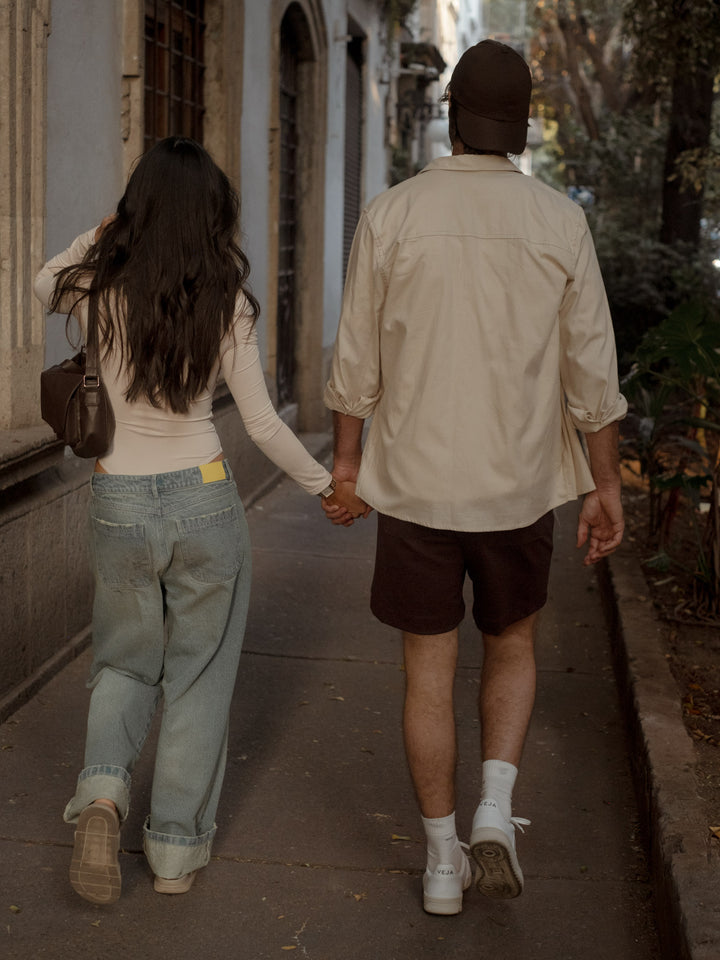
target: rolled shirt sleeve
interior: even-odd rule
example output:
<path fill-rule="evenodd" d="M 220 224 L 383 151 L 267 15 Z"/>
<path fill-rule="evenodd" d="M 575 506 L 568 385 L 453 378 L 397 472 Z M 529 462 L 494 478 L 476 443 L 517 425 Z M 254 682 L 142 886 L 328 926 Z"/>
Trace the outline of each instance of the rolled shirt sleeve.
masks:
<path fill-rule="evenodd" d="M 358 223 L 349 259 L 342 309 L 330 376 L 324 395 L 324 402 L 329 409 L 363 419 L 371 416 L 382 394 L 382 383 L 380 357 L 380 320 L 385 291 L 385 281 L 379 259 L 379 246 L 367 211 L 364 211 Z"/>
<path fill-rule="evenodd" d="M 567 402 L 567 410 L 573 425 L 583 433 L 596 432 L 605 426 L 624 417 L 627 411 L 627 401 L 619 391 L 616 351 L 610 313 L 593 241 L 583 214 L 574 275 L 567 284 L 559 312 L 560 332 L 560 366 L 561 380 Z"/>

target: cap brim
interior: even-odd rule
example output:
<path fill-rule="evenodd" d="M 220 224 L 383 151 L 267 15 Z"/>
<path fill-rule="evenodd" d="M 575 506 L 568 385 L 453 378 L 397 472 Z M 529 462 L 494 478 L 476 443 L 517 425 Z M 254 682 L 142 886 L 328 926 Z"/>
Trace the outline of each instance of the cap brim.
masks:
<path fill-rule="evenodd" d="M 464 143 L 476 150 L 486 150 L 519 155 L 523 153 L 527 142 L 528 128 L 528 118 L 516 121 L 494 120 L 473 114 L 458 103 L 456 117 L 457 132 Z"/>

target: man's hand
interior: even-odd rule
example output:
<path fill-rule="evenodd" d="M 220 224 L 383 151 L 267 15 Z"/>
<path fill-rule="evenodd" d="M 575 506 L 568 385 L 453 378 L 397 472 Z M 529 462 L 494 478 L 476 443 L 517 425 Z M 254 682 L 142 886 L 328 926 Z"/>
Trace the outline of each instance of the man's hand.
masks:
<path fill-rule="evenodd" d="M 360 498 L 355 494 L 355 481 L 339 479 L 335 476 L 336 482 L 335 491 L 331 497 L 322 499 L 322 508 L 328 517 L 334 525 L 350 526 L 359 517 L 367 518 L 372 509 Z"/>
<path fill-rule="evenodd" d="M 361 439 L 363 427 L 363 419 L 333 411 L 334 435 L 334 459 L 332 474 L 336 482 L 335 492 L 332 497 L 323 500 L 323 510 L 334 525 L 350 526 L 359 517 L 367 518 L 372 508 L 356 495 L 355 488 L 362 455 Z"/>
<path fill-rule="evenodd" d="M 624 522 L 619 483 L 608 490 L 595 490 L 585 496 L 579 518 L 577 536 L 577 547 L 580 548 L 589 541 L 588 551 L 582 562 L 586 565 L 592 565 L 612 553 L 621 544 L 624 528 Z"/>
<path fill-rule="evenodd" d="M 619 430 L 617 422 L 612 422 L 596 432 L 586 435 L 591 471 L 597 488 L 585 497 L 578 522 L 577 543 L 578 548 L 589 542 L 588 551 L 583 561 L 585 565 L 594 564 L 614 551 L 622 541 L 624 524 L 621 496 L 621 479 L 619 463 Z"/>

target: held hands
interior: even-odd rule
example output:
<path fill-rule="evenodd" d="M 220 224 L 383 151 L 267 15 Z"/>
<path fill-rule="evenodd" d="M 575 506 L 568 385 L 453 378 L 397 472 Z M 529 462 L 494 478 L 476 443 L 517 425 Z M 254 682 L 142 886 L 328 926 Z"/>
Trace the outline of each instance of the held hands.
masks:
<path fill-rule="evenodd" d="M 355 488 L 362 457 L 362 445 L 361 440 L 364 421 L 360 418 L 333 411 L 333 426 L 334 438 L 332 475 L 335 481 L 335 491 L 333 496 L 323 501 L 322 505 L 327 517 L 335 525 L 351 526 L 358 517 L 366 518 L 372 509 L 356 495 Z"/>
<path fill-rule="evenodd" d="M 623 512 L 619 484 L 615 488 L 608 490 L 594 490 L 585 496 L 579 518 L 576 544 L 578 548 L 589 542 L 587 553 L 583 560 L 584 565 L 592 565 L 612 553 L 622 541 L 624 526 Z"/>
<path fill-rule="evenodd" d="M 336 485 L 332 497 L 322 499 L 322 507 L 328 519 L 335 525 L 351 526 L 356 518 L 362 517 L 366 518 L 372 510 L 355 492 L 355 480 L 343 479 L 335 475 Z"/>

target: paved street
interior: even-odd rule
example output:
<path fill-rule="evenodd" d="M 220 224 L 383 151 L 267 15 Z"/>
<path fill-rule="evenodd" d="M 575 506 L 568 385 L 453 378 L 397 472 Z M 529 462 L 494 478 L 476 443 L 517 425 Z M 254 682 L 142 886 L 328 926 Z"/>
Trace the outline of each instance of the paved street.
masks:
<path fill-rule="evenodd" d="M 403 678 L 401 651 L 396 633 L 373 620 L 367 606 L 374 544 L 374 517 L 347 530 L 329 525 L 316 502 L 286 480 L 248 510 L 254 546 L 254 592 L 234 703 L 229 761 L 213 859 L 186 897 L 155 895 L 141 849 L 141 827 L 148 805 L 153 741 L 135 772 L 132 813 L 122 833 L 123 896 L 112 908 L 95 907 L 76 896 L 66 880 L 73 831 L 60 818 L 82 762 L 88 653 L 76 660 L 0 728 L 0 910 L 0 956 L 9 960 L 114 960 L 121 957 L 256 960 L 296 955 L 315 960 L 413 960 L 448 956 L 456 960 L 657 960 L 652 899 L 637 821 L 623 727 L 594 572 L 583 568 L 574 547 L 574 507 L 559 512 L 550 602 L 544 614 L 538 642 L 539 683 L 536 709 L 515 797 L 514 812 L 533 821 L 517 842 L 527 886 L 517 901 L 492 902 L 470 889 L 460 917 L 429 917 L 421 909 L 422 831 L 402 753 L 400 718 Z M 482 652 L 478 636 L 468 621 L 463 627 L 457 686 L 460 749 L 458 823 L 465 840 L 479 795 L 478 728 L 475 708 Z"/>

